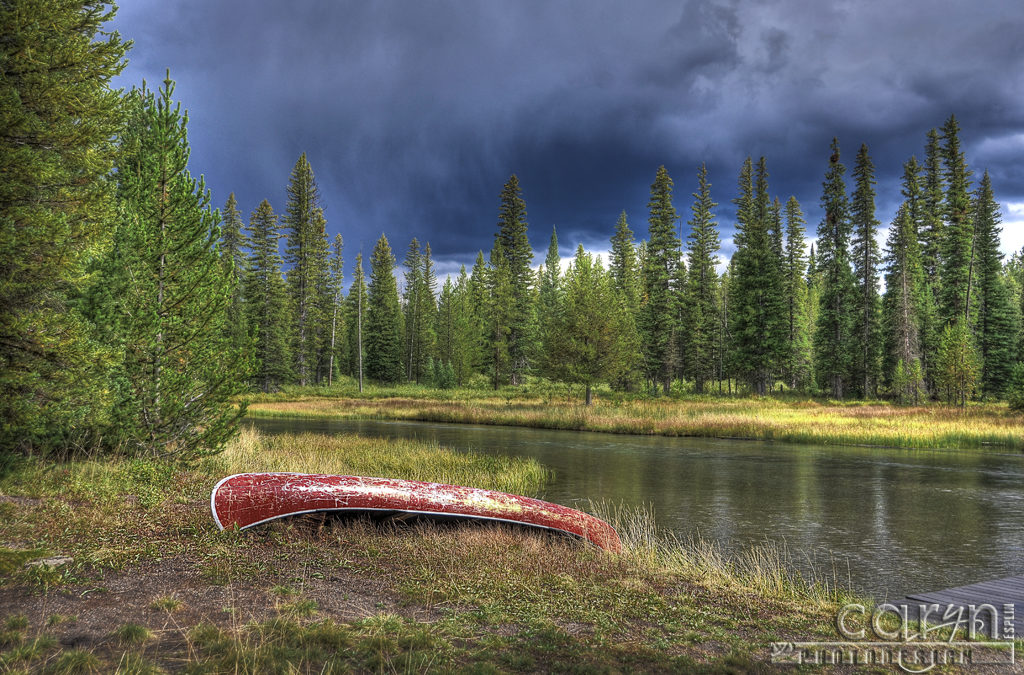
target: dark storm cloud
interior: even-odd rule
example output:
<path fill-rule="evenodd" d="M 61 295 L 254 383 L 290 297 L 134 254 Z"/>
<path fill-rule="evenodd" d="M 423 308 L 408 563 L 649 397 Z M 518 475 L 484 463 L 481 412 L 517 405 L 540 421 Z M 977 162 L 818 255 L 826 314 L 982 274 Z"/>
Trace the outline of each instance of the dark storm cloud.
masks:
<path fill-rule="evenodd" d="M 645 236 L 647 191 L 657 166 L 665 164 L 675 179 L 678 210 L 686 220 L 697 165 L 708 162 L 724 238 L 729 238 L 735 177 L 744 156 L 767 156 L 773 190 L 783 199 L 794 193 L 804 206 L 813 235 L 829 140 L 838 135 L 849 167 L 861 141 L 869 144 L 878 171 L 880 219 L 886 224 L 896 204 L 901 165 L 912 152 L 921 155 L 925 132 L 955 112 L 961 120 L 968 159 L 975 169 L 989 168 L 1004 204 L 1024 202 L 1021 156 L 1024 151 L 1023 10 L 1020 2 L 697 2 L 428 2 L 422 3 L 197 1 L 170 3 L 133 0 L 122 8 L 114 26 L 136 41 L 123 84 L 160 81 L 167 66 L 179 84 L 176 96 L 192 111 L 193 170 L 205 173 L 218 205 L 234 190 L 247 211 L 265 197 L 281 212 L 289 172 L 300 152 L 307 152 L 318 178 L 331 230 L 345 236 L 348 266 L 360 246 L 366 255 L 384 230 L 400 260 L 412 235 L 431 242 L 441 272 L 453 271 L 492 245 L 500 187 L 513 171 L 519 175 L 527 202 L 533 247 L 543 253 L 554 224 L 566 255 L 579 243 L 605 249 L 617 215 L 625 208 L 639 237 Z"/>

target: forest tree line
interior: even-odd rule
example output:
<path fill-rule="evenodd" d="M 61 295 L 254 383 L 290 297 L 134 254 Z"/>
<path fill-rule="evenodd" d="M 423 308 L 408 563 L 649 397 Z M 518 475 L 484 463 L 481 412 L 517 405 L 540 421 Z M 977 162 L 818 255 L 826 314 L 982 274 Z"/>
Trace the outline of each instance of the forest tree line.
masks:
<path fill-rule="evenodd" d="M 941 128 L 927 132 L 923 164 L 911 156 L 903 167 L 900 204 L 883 248 L 878 247 L 874 166 L 866 144 L 854 156 L 850 193 L 837 140 L 830 148 L 821 201 L 824 214 L 815 245 L 807 245 L 805 217 L 795 196 L 783 202 L 770 192 L 766 159 L 744 161 L 732 200 L 736 215 L 735 251 L 721 276 L 717 208 L 705 166 L 700 166 L 690 204 L 686 242 L 680 240 L 673 179 L 659 167 L 650 191 L 647 239 L 638 242 L 623 211 L 613 231 L 607 268 L 580 247 L 563 275 L 555 229 L 543 265 L 532 271 L 525 202 L 516 175 L 503 186 L 493 248 L 439 287 L 429 245 L 412 239 L 402 262 L 403 292 L 395 278 L 397 260 L 384 234 L 371 253 L 368 284 L 360 255 L 347 295 L 341 294 L 342 252 L 338 236 L 331 254 L 311 168 L 304 154 L 292 172 L 285 218 L 278 223 L 268 202 L 261 203 L 244 229 L 232 196 L 225 207 L 223 250 L 252 249 L 234 263 L 241 279 L 234 304 L 250 308 L 250 336 L 259 352 L 253 384 L 267 391 L 285 384 L 329 384 L 334 372 L 389 383 L 426 381 L 439 386 L 464 386 L 475 376 L 486 377 L 493 387 L 521 384 L 528 374 L 586 386 L 588 402 L 592 385 L 605 381 L 620 390 L 669 394 L 681 386 L 696 393 L 799 391 L 839 399 L 888 397 L 903 403 L 935 399 L 962 404 L 971 398 L 1004 399 L 1024 352 L 1021 331 L 1021 257 L 1004 264 L 1000 249 L 1000 213 L 987 172 L 974 184 L 960 145 L 958 123 L 952 115 Z M 272 279 L 277 291 L 246 295 L 248 277 Z M 278 236 L 286 239 L 285 273 L 273 243 Z"/>
<path fill-rule="evenodd" d="M 884 250 L 877 247 L 874 168 L 866 145 L 855 154 L 850 194 L 838 143 L 832 142 L 824 182 L 816 247 L 808 247 L 800 203 L 771 195 L 766 159 L 744 161 L 730 199 L 736 214 L 735 251 L 721 275 L 717 209 L 705 167 L 699 167 L 684 242 L 672 177 L 661 166 L 650 189 L 646 238 L 639 242 L 624 212 L 610 231 L 611 252 L 607 264 L 580 248 L 563 274 L 555 230 L 543 265 L 534 271 L 523 193 L 514 174 L 500 191 L 497 223 L 490 253 L 439 284 L 429 244 L 412 239 L 403 257 L 401 291 L 396 276 L 397 258 L 383 233 L 366 262 L 358 255 L 346 290 L 341 235 L 330 238 L 313 170 L 304 153 L 292 168 L 283 212 L 264 200 L 245 217 L 232 194 L 221 211 L 213 208 L 207 187 L 189 171 L 188 118 L 175 100 L 170 75 L 156 91 L 145 84 L 126 92 L 110 88 L 130 45 L 100 28 L 113 14 L 107 3 L 80 1 L 53 8 L 18 2 L 0 11 L 6 76 L 0 82 L 5 122 L 0 137 L 0 466 L 9 451 L 104 449 L 189 458 L 217 449 L 232 435 L 245 408 L 233 405 L 241 393 L 290 385 L 329 386 L 339 374 L 385 383 L 424 382 L 441 387 L 522 385 L 530 375 L 584 386 L 588 404 L 595 383 L 638 394 L 807 392 L 839 399 L 886 396 L 901 401 L 1024 398 L 1021 334 L 1021 255 L 1004 264 L 999 248 L 1000 216 L 988 174 L 972 176 L 961 148 L 955 117 L 926 135 L 923 163 L 912 157 L 904 166 L 901 204 Z"/>

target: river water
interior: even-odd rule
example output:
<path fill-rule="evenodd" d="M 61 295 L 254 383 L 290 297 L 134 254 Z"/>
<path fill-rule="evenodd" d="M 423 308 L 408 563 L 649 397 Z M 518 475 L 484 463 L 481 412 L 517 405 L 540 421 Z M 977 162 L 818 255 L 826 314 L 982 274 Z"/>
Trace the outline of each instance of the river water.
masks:
<path fill-rule="evenodd" d="M 697 535 L 734 552 L 770 542 L 786 550 L 793 566 L 879 599 L 900 599 L 907 593 L 928 591 L 1024 573 L 1024 457 L 1010 454 L 831 447 L 764 442 L 621 435 L 490 426 L 351 420 L 338 421 L 254 419 L 251 423 L 266 432 L 358 433 L 373 437 L 431 439 L 451 448 L 537 459 L 556 473 L 541 497 L 575 507 L 594 499 L 653 508 L 658 526 L 686 538 Z"/>

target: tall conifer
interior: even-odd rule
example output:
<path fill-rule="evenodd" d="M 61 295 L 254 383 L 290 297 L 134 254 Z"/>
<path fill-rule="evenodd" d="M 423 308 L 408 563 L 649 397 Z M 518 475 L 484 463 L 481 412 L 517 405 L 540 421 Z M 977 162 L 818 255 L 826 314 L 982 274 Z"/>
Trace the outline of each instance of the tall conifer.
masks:
<path fill-rule="evenodd" d="M 881 368 L 881 345 L 879 279 L 878 267 L 881 261 L 876 236 L 879 223 L 875 215 L 875 186 L 874 168 L 866 144 L 862 144 L 856 158 L 853 174 L 855 185 L 850 208 L 852 231 L 852 253 L 854 272 L 857 285 L 858 304 L 854 324 L 857 346 L 853 359 L 852 381 L 854 385 L 865 398 L 875 395 Z"/>
<path fill-rule="evenodd" d="M 976 337 L 981 363 L 980 381 L 983 393 L 997 397 L 1002 395 L 1011 377 L 1016 357 L 1016 342 L 1019 326 L 1018 315 L 1011 303 L 1011 298 L 1003 279 L 1002 260 L 1003 256 L 999 249 L 1001 216 L 993 194 L 990 177 L 986 170 L 974 198 L 973 216 L 976 257 L 976 279 L 978 314 Z"/>
<path fill-rule="evenodd" d="M 689 262 L 686 311 L 686 328 L 689 374 L 694 379 L 694 389 L 697 394 L 703 394 L 705 382 L 714 377 L 714 361 L 713 357 L 718 336 L 718 320 L 717 293 L 718 279 L 716 268 L 720 244 L 714 210 L 717 205 L 711 198 L 706 166 L 702 164 L 698 172 L 698 189 L 692 194 L 694 201 L 691 206 L 692 216 L 689 221 L 688 250 Z"/>
<path fill-rule="evenodd" d="M 375 246 L 371 256 L 371 270 L 366 302 L 365 320 L 362 327 L 366 376 L 384 383 L 396 383 L 402 379 L 402 356 L 401 351 L 402 319 L 396 279 L 394 275 L 395 259 L 386 236 L 382 234 Z"/>
<path fill-rule="evenodd" d="M 531 297 L 534 275 L 530 268 L 533 257 L 527 234 L 526 208 L 517 176 L 513 174 L 504 186 L 500 196 L 501 205 L 498 222 L 498 231 L 495 235 L 495 249 L 500 250 L 500 260 L 506 264 L 511 304 L 507 327 L 508 375 L 511 385 L 521 384 L 529 366 L 529 356 L 533 348 L 535 315 Z"/>
<path fill-rule="evenodd" d="M 124 290 L 118 304 L 120 315 L 118 337 L 124 354 L 117 380 L 122 399 L 117 403 L 117 431 L 125 442 L 150 455 L 192 458 L 216 451 L 234 434 L 245 407 L 236 408 L 230 400 L 247 374 L 244 356 L 232 343 L 225 325 L 234 289 L 234 279 L 226 274 L 218 255 L 219 217 L 209 206 L 209 194 L 201 178 L 193 179 L 187 168 L 189 152 L 186 130 L 187 118 L 173 100 L 174 83 L 168 77 L 158 95 L 148 89 L 134 90 L 128 99 L 129 121 L 123 133 L 117 176 L 122 218 L 116 230 Z"/>
<path fill-rule="evenodd" d="M 281 273 L 278 220 L 269 202 L 264 199 L 251 214 L 248 228 L 251 251 L 248 262 L 249 271 L 244 289 L 247 319 L 254 340 L 255 368 L 251 379 L 263 392 L 270 392 L 291 379 L 290 309 L 286 286 Z"/>
<path fill-rule="evenodd" d="M 814 338 L 815 370 L 821 387 L 833 398 L 842 399 L 848 392 L 850 382 L 851 354 L 856 347 L 852 332 L 857 299 L 855 281 L 850 265 L 848 249 L 851 235 L 849 208 L 844 179 L 845 168 L 840 160 L 839 140 L 833 138 L 829 166 L 823 186 L 822 207 L 824 217 L 818 228 L 817 270 L 821 279 L 818 319 Z"/>
<path fill-rule="evenodd" d="M 0 61 L 3 65 L 0 80 L 0 274 L 0 448 L 0 467 L 8 450 L 74 445 L 86 440 L 77 436 L 100 426 L 110 401 L 105 369 L 110 356 L 100 349 L 74 299 L 82 290 L 89 255 L 110 242 L 108 236 L 115 212 L 108 179 L 114 159 L 114 143 L 121 120 L 119 91 L 109 88 L 110 80 L 122 71 L 128 46 L 116 31 L 104 32 L 104 24 L 114 16 L 112 3 L 81 0 L 57 3 L 4 2 L 0 7 Z M 95 307 L 84 310 L 104 329 L 113 317 L 94 315 L 112 304 L 108 288 L 94 288 Z"/>
<path fill-rule="evenodd" d="M 674 284 L 680 262 L 680 241 L 676 234 L 677 213 L 672 201 L 673 182 L 665 167 L 661 166 L 657 171 L 655 180 L 651 187 L 649 203 L 649 237 L 646 248 L 645 264 L 642 270 L 644 302 L 640 321 L 645 367 L 648 378 L 656 384 L 660 383 L 666 396 L 670 391 L 671 380 L 676 361 L 677 309 Z"/>

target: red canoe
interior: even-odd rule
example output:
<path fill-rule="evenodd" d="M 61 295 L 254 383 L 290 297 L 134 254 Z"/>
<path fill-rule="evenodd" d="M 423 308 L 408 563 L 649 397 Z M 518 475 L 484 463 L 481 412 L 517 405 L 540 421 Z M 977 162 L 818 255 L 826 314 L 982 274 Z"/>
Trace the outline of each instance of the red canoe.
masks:
<path fill-rule="evenodd" d="M 603 549 L 617 553 L 621 551 L 621 542 L 615 530 L 604 521 L 578 510 L 532 498 L 476 488 L 398 479 L 294 473 L 244 473 L 226 477 L 217 483 L 211 494 L 211 511 L 220 529 L 236 526 L 243 529 L 285 516 L 324 511 L 396 511 L 404 513 L 492 520 L 514 523 L 564 532 L 587 540 Z"/>

